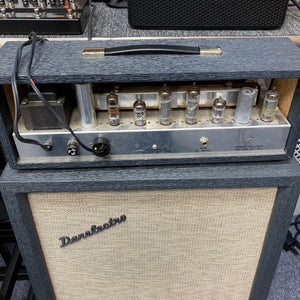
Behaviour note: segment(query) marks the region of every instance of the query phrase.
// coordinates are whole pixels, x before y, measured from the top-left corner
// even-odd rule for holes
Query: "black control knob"
[[[71,140],[70,142],[69,140],[67,147],[67,151],[68,155],[73,156],[79,155],[79,149],[78,142],[75,140]]]
[[[96,139],[93,145],[93,152],[96,156],[103,157],[104,157],[110,154],[110,142],[105,138],[101,137],[97,139]]]

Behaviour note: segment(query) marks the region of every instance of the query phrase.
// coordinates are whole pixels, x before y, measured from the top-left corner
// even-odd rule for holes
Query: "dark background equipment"
[[[1,12],[0,19],[0,33],[5,34],[27,34],[32,31],[34,31],[39,34],[82,34],[87,23],[89,15],[89,8],[87,4],[87,0],[50,0],[49,2],[46,0],[15,0],[1,0],[0,5]]]
[[[268,0],[264,1],[258,0],[230,0],[220,1],[198,0],[186,0],[182,1],[174,0],[128,0],[128,14],[129,22],[132,27],[148,29],[154,28],[161,29],[237,29],[241,30],[250,29],[274,29],[280,27],[284,22],[288,1]]]

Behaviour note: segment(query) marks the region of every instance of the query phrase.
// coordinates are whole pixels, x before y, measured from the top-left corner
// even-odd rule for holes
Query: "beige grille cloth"
[[[248,299],[277,190],[277,188],[245,188],[241,189],[203,189],[99,192],[45,193],[29,194],[29,200],[54,289],[58,299],[89,299],[204,299],[237,300]],[[120,217],[123,213],[127,217],[126,221],[61,249],[59,237],[66,235],[70,237],[83,233],[93,225],[102,225],[112,218]]]

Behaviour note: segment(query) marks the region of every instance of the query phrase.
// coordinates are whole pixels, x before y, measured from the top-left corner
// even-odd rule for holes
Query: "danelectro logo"
[[[109,223],[105,223],[101,226],[92,225],[90,230],[85,232],[86,233],[81,233],[77,235],[70,238],[69,236],[64,236],[58,239],[60,240],[62,244],[61,243],[60,247],[64,247],[74,243],[80,240],[101,232],[104,230],[116,225],[117,223],[121,223],[125,221],[127,216],[123,215],[119,217],[121,218],[116,218],[114,219],[110,218],[108,222]]]

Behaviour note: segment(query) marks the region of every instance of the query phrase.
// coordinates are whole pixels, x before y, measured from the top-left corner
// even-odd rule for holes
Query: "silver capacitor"
[[[199,100],[199,90],[195,85],[195,83],[194,83],[192,88],[188,91],[187,96],[186,102],[185,121],[187,124],[192,125],[197,123],[197,116]]]
[[[224,119],[224,115],[226,107],[226,101],[220,97],[220,98],[215,99],[213,103],[212,110],[212,114],[211,121],[216,124],[220,124],[223,123]]]
[[[108,118],[110,125],[115,126],[119,125],[120,123],[119,103],[119,99],[117,94],[111,92],[108,96],[107,94],[107,104]]]
[[[164,88],[159,92],[160,103],[159,107],[160,115],[160,124],[165,125],[170,125],[172,122],[172,94],[170,89],[164,84]]]
[[[252,109],[256,95],[256,90],[250,87],[244,87],[240,90],[239,95],[237,100],[236,111],[235,110],[234,120],[238,123],[248,123],[250,120]]]
[[[138,100],[134,102],[133,106],[134,118],[134,122],[136,126],[142,126],[146,125],[146,105],[144,101],[142,100]]]
[[[80,115],[81,121],[81,126],[84,128],[92,128],[96,126],[97,126],[97,121],[95,107],[94,94],[93,96],[92,86],[89,82],[85,84],[75,84],[76,92],[77,104]]]
[[[273,90],[267,91],[265,95],[262,109],[260,118],[261,118],[262,121],[267,122],[271,122],[275,119],[275,115],[278,102],[279,98],[279,92],[274,89]]]

